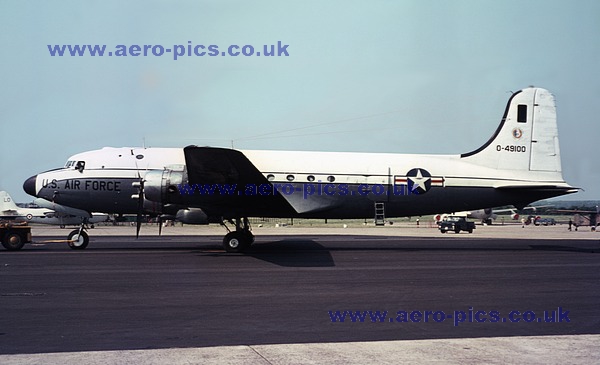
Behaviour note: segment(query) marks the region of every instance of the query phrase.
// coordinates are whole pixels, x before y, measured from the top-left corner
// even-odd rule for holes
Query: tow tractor
[[[7,221],[5,222],[0,222],[0,238],[2,246],[4,246],[6,250],[15,251],[22,249],[26,243],[44,244],[51,243],[67,243],[71,248],[76,250],[85,249],[89,242],[89,238],[87,234],[84,230],[86,228],[83,223],[80,228],[74,230],[68,235],[68,239],[39,241],[33,242],[32,240],[31,227],[25,222],[17,222]]]
[[[19,250],[23,247],[25,243],[32,243],[31,227],[25,222],[21,223],[5,222],[0,222],[0,237],[2,245],[8,250],[11,251]]]

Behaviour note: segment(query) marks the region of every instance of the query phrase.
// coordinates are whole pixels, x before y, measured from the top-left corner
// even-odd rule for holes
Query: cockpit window
[[[82,173],[85,168],[85,161],[77,161],[77,163],[75,165],[75,169]]]
[[[76,163],[76,161],[67,161],[66,165],[65,163],[65,168],[69,168],[75,165]]]

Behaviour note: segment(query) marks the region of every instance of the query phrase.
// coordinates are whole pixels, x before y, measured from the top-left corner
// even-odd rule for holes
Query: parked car
[[[541,225],[545,226],[552,225],[556,225],[556,221],[552,218],[539,218],[534,221],[534,224],[537,226]]]
[[[459,216],[448,216],[443,220],[438,222],[438,227],[441,233],[445,233],[449,231],[453,231],[458,234],[461,230],[466,231],[471,234],[475,228],[475,223],[473,222],[467,221],[465,217]]]

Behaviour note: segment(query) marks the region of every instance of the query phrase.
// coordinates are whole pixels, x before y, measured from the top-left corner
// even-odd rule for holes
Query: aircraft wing
[[[587,210],[564,210],[558,209],[560,210],[553,210],[553,211],[562,213],[566,213],[583,214],[595,214],[599,213],[597,211]]]
[[[505,212],[515,213],[516,208],[507,208],[499,209],[493,208],[493,213],[507,213]]]
[[[338,207],[340,200],[332,197],[324,196],[319,199],[305,199],[302,194],[283,194],[279,192],[273,194],[248,196],[247,191],[241,191],[250,185],[264,187],[271,191],[275,190],[274,186],[241,151],[223,148],[189,146],[184,149],[189,185],[198,184],[237,184],[234,194],[223,195],[216,192],[211,196],[204,196],[198,206],[203,209],[210,209],[212,204],[213,211],[223,210],[223,206],[229,205],[243,208],[252,206],[255,213],[257,209],[264,209],[265,213],[271,214],[275,211],[284,212],[288,215],[295,213],[310,213],[321,212]]]
[[[196,197],[195,204],[202,208],[216,212],[241,212],[252,207],[254,211],[256,208],[263,209],[267,212],[271,211],[282,211],[287,213],[300,212],[282,194],[248,194],[248,187],[252,186],[257,187],[262,186],[271,187],[265,190],[273,191],[271,183],[242,152],[236,150],[223,148],[189,146],[184,148],[189,185],[199,184],[204,186],[216,184],[236,186],[235,190],[224,194],[217,189],[213,194]]]
[[[237,150],[221,148],[188,146],[184,148],[184,153],[188,172],[189,184],[196,184],[260,184],[269,183],[263,175],[248,159],[244,154]]]
[[[90,218],[91,216],[88,212],[78,209],[69,207],[51,202],[45,199],[41,198],[35,198],[34,203],[38,206],[44,208],[46,211],[42,213],[48,217],[63,217],[74,216]]]
[[[493,208],[493,212],[496,213],[504,213],[508,212],[513,213],[518,209],[516,208],[503,208],[501,209]],[[526,206],[519,210],[530,210],[537,211],[535,210],[542,208],[551,207],[554,205],[542,205],[538,206]]]
[[[0,219],[12,220],[14,219],[21,218],[25,218],[24,216],[19,214],[16,210],[5,210],[0,212]]]

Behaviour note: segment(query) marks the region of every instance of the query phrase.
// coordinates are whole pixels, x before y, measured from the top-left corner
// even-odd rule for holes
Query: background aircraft
[[[521,215],[517,212],[518,208],[486,208],[472,211],[466,211],[458,212],[450,214],[437,214],[433,216],[434,221],[438,222],[442,220],[449,215],[459,216],[463,216],[469,218],[479,220],[483,224],[492,224],[498,218],[497,214],[502,213],[511,212],[510,216],[511,220],[519,220]],[[530,206],[524,207],[520,210],[531,210],[535,212],[537,208],[550,207],[547,205],[542,206]]]
[[[62,227],[69,225],[80,225],[84,217],[80,215],[74,215],[63,212],[58,212],[52,209],[40,207],[36,208],[23,208],[16,205],[10,196],[6,191],[0,191],[0,219],[23,221],[34,223],[54,225],[58,225]],[[93,225],[94,223],[103,222],[108,220],[108,214],[100,213],[93,213],[91,217],[87,219],[87,223]],[[38,201],[39,203],[46,204],[47,200]]]
[[[596,205],[595,210],[582,210],[576,209],[556,210],[556,212],[561,213],[570,213],[574,214],[573,224],[574,223],[579,226],[590,226],[594,227],[600,224],[600,207]]]

